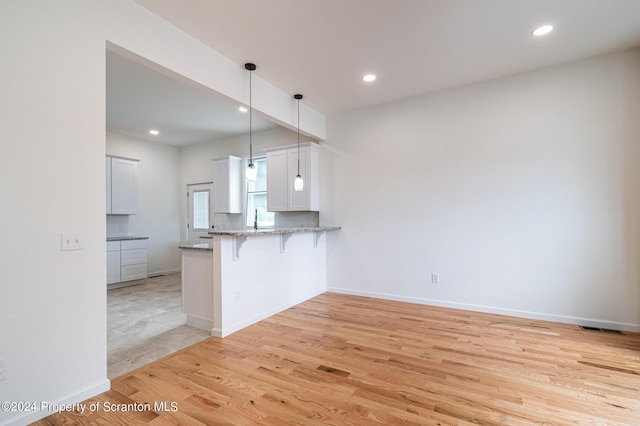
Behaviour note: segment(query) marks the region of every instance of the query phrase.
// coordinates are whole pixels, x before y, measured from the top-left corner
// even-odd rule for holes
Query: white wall
[[[203,143],[186,146],[181,148],[181,158],[182,180],[184,184],[207,181],[212,179],[212,164],[211,159],[222,156],[229,155],[244,157],[249,157],[249,133],[243,135],[225,138]],[[282,146],[297,143],[297,133],[278,126],[273,129],[257,132],[252,135],[253,155],[258,156],[265,155],[264,149],[272,147]]]
[[[0,6],[0,52],[3,64],[0,68],[0,121],[0,195],[3,201],[2,215],[4,244],[0,245],[2,278],[0,304],[0,358],[5,358],[7,379],[0,383],[0,401],[57,401],[86,397],[109,388],[106,376],[106,294],[105,233],[105,173],[104,164],[105,70],[103,26],[99,20],[84,18],[97,8],[95,2],[62,2],[4,1]],[[85,250],[60,252],[60,235],[64,232],[82,232]],[[0,411],[0,425],[30,413]]]
[[[180,271],[181,259],[178,247],[180,243],[180,217],[182,198],[182,192],[180,188],[180,148],[164,144],[156,143],[114,133],[106,132],[106,154],[132,158],[140,160],[138,167],[138,197],[139,213],[135,215],[106,215],[107,236],[131,235],[148,236],[148,274],[153,275]]]
[[[0,254],[2,275],[0,307],[0,358],[4,358],[8,378],[0,383],[0,401],[19,401],[78,402],[109,388],[106,367],[105,157],[105,50],[107,44],[124,48],[238,101],[247,99],[246,71],[150,12],[131,0],[23,0],[0,2],[0,91],[2,99],[0,103],[0,195],[6,203],[0,215],[5,226]],[[291,128],[296,123],[295,100],[254,76],[254,106],[267,115],[276,117]],[[324,132],[324,116],[306,107],[301,122],[302,130],[321,138]],[[84,251],[60,252],[60,234],[64,232],[78,232],[84,235]],[[9,423],[23,424],[41,417],[47,413],[0,412],[0,424]]]
[[[230,155],[241,157],[249,157],[249,138],[248,134],[236,136],[203,143],[186,146],[181,148],[181,185],[185,191],[188,184],[211,182],[213,177],[212,158]],[[264,149],[297,143],[297,133],[281,127],[258,132],[252,135],[253,152],[254,156],[265,155]],[[238,229],[243,227],[243,220],[242,215],[235,215],[217,214],[214,221],[218,229]],[[187,242],[186,227],[187,214],[185,201],[182,205],[182,233],[181,238],[183,242]]]
[[[640,50],[636,49],[557,67],[329,117],[327,142],[322,145],[323,223],[342,225],[342,232],[331,233],[328,248],[328,286],[335,291],[586,324],[640,330],[640,279],[637,265],[640,256]],[[439,273],[441,284],[431,284],[431,272]]]

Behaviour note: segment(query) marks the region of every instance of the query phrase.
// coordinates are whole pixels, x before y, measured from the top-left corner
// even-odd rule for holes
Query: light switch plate
[[[79,233],[61,233],[61,251],[76,250],[83,250],[83,234]]]

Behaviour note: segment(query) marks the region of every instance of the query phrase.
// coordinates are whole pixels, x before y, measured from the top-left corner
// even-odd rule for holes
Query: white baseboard
[[[213,329],[213,320],[211,320],[187,314],[187,325],[203,330],[208,331]]]
[[[148,272],[147,275],[148,278],[151,278],[170,274],[179,273],[181,272],[181,269],[170,269],[172,270],[158,271]]]
[[[330,287],[326,291],[337,293],[361,296],[433,306],[457,309],[517,317],[593,327],[623,331],[640,332],[640,324],[635,324],[598,319],[542,313],[480,305],[454,302],[414,297],[408,297],[384,293],[363,291],[334,287]]]
[[[93,386],[67,397],[54,401],[46,401],[51,405],[58,405],[75,404],[80,403],[88,399],[96,396],[110,389],[110,380],[104,379]],[[13,419],[9,419],[8,423],[3,423],[3,425],[10,426],[21,426],[35,422],[48,416],[55,413],[55,411],[35,411],[25,415],[22,415]]]

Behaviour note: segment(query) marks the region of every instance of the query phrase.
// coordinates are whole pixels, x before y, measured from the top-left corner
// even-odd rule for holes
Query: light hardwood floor
[[[222,339],[211,338],[112,380],[112,390],[86,402],[99,404],[102,409],[83,415],[72,413],[57,414],[40,421],[38,425],[79,424],[124,424],[291,425],[324,424],[349,425],[464,425],[475,424],[498,425],[575,425],[579,424],[640,425],[640,334],[618,334],[584,331],[576,326],[327,293]],[[150,403],[150,410],[138,404],[139,411],[106,413],[103,406]],[[167,411],[153,409],[155,402],[168,401]]]

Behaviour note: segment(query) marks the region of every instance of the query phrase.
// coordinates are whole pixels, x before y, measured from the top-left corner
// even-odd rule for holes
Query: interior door
[[[188,209],[187,232],[188,242],[191,244],[202,242],[201,236],[208,236],[208,232],[213,229],[213,183],[191,184],[187,185],[187,203]]]

